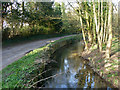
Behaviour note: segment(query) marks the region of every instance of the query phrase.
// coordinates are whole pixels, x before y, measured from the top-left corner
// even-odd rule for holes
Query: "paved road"
[[[35,41],[26,43],[24,44],[20,44],[15,46],[11,46],[4,48],[3,47],[2,54],[2,68],[0,65],[0,69],[1,71],[3,67],[4,68],[8,65],[17,60],[23,56],[24,56],[25,53],[31,50],[33,50],[43,46],[47,44],[51,41],[60,39],[64,37],[68,37],[73,35],[67,35],[69,36],[65,36],[53,38],[48,39],[40,40]]]

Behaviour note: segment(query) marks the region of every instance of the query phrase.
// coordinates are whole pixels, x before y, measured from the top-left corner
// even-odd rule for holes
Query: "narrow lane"
[[[64,36],[60,37],[52,38],[42,40],[32,41],[34,42],[29,42],[24,44],[20,44],[12,47],[13,46],[7,47],[2,49],[2,67],[0,67],[0,69],[1,71],[3,67],[4,68],[8,65],[12,63],[17,60],[23,56],[24,56],[25,53],[31,50],[33,50],[43,46],[49,43],[51,42],[49,41],[58,40],[65,37],[74,36],[72,35],[67,35],[69,36]]]

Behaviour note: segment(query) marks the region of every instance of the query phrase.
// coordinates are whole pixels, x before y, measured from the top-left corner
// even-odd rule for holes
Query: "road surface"
[[[1,70],[7,66],[8,65],[12,63],[20,58],[26,54],[24,53],[30,52],[28,51],[33,50],[43,46],[47,44],[51,41],[56,40],[58,40],[62,38],[71,36],[73,35],[67,35],[69,36],[64,36],[60,37],[52,38],[42,40],[38,40],[36,41],[30,42],[23,44],[18,44],[20,45],[6,47],[2,49],[2,65],[0,66],[0,70]]]

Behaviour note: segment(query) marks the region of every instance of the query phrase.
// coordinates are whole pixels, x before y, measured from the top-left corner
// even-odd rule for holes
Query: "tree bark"
[[[90,27],[89,19],[88,12],[88,8],[86,3],[86,12],[85,10],[86,15],[87,27],[88,35],[88,39],[91,44],[92,42],[92,38],[93,40],[92,35],[90,31],[91,30]]]
[[[14,36],[14,31],[13,24],[13,20],[11,23],[11,36],[10,34],[11,37]],[[11,17],[13,13],[12,10],[13,8],[11,3]]]
[[[103,42],[105,45],[107,38],[106,40],[107,34],[107,11],[106,9],[105,21],[104,27],[104,31]]]
[[[1,15],[1,23],[0,21],[1,25],[1,29],[0,30],[4,31],[3,30],[3,17]]]
[[[97,38],[96,34],[96,30],[95,26],[96,28],[95,24],[93,24],[93,29],[92,27],[93,31],[94,41],[95,45],[97,43],[96,40],[96,36]],[[95,22],[93,19],[93,23]]]
[[[100,53],[102,50],[102,46],[100,37],[99,33],[100,23],[99,13],[98,16],[98,22],[97,20],[97,16],[95,7],[95,3],[94,0],[93,1],[93,8],[94,16],[96,27],[97,38],[98,40],[99,49]],[[99,7],[98,10],[98,14],[100,10],[100,9]]]
[[[110,59],[110,55],[112,42],[112,2],[109,2],[109,9],[108,22],[109,29],[108,33],[109,33],[107,44],[106,49],[106,59]]]
[[[3,31],[3,17],[2,17],[3,5],[1,1],[0,3],[0,12],[1,10],[0,19],[0,30]]]
[[[100,33],[101,39],[101,44],[103,40],[103,0],[101,0],[101,35]]]
[[[85,45],[85,49],[87,50],[88,48],[87,41],[86,43],[85,32],[84,31],[82,18],[80,15],[80,22],[81,24],[83,37]],[[79,12],[80,14],[82,13],[80,12]],[[80,10],[79,9],[79,11],[80,11]]]
[[[22,16],[21,25],[21,29],[23,27],[24,15],[24,0],[22,3]]]
[[[80,6],[80,2],[79,4],[78,0],[77,1],[77,3],[79,6],[79,17],[81,25],[82,30],[83,38],[85,45],[85,49],[88,50],[88,46],[85,35],[84,26],[83,25],[82,14],[80,10],[81,10]],[[75,10],[74,7],[73,9]],[[72,6],[71,4],[70,6]],[[70,3],[69,2],[69,4],[70,4]]]

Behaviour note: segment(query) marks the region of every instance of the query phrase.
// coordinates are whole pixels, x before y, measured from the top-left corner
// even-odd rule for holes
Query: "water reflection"
[[[52,75],[63,72],[65,72],[61,75],[59,75],[49,80],[45,83],[45,87],[50,88],[109,88],[109,85],[108,85],[98,76],[92,71],[90,67],[85,64],[88,63],[84,61],[86,60],[81,59],[79,56],[83,50],[83,45],[80,43],[76,43],[78,44],[74,44],[72,47],[68,47],[68,46],[58,50],[54,55],[54,60],[55,58],[58,63],[54,68],[55,68],[55,71],[52,72]]]

